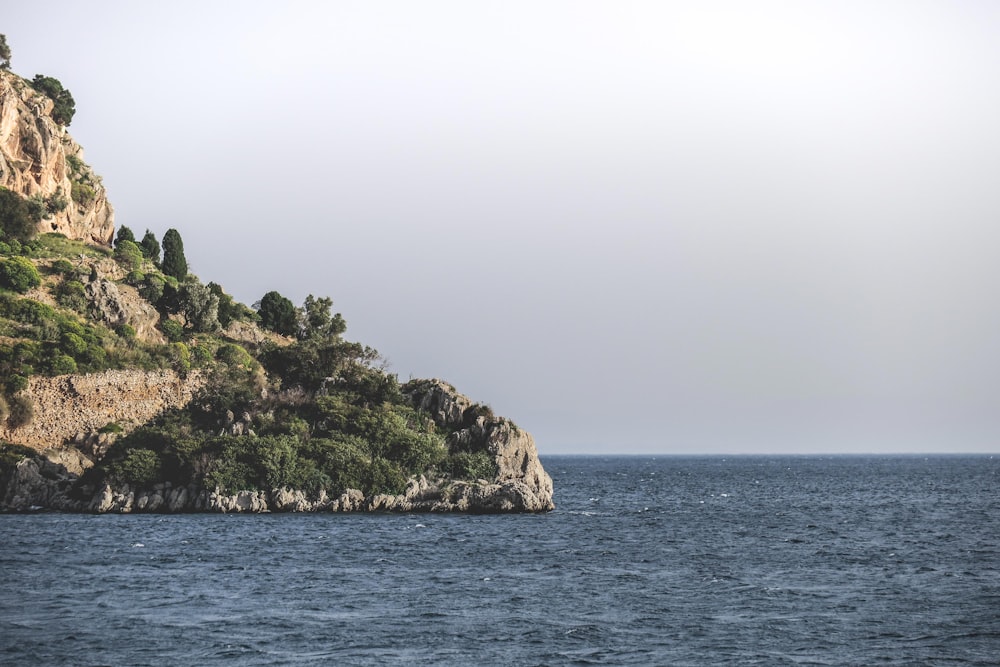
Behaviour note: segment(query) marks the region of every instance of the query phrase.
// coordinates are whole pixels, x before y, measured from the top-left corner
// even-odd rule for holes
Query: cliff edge
[[[114,213],[101,180],[83,160],[83,151],[64,127],[53,118],[55,101],[12,72],[0,70],[0,185],[26,198],[35,200],[44,211],[37,231],[61,233],[70,238],[107,246],[111,243],[114,231]]]

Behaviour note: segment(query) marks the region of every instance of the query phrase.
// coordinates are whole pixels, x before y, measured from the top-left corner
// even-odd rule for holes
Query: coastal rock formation
[[[56,447],[98,431],[110,423],[118,424],[125,430],[144,423],[165,410],[186,405],[203,382],[195,371],[183,379],[174,371],[111,370],[89,375],[67,375],[52,377],[32,376],[24,393],[33,403],[33,415],[29,423],[12,429],[9,422],[0,424],[0,440],[43,450]]]
[[[446,501],[461,511],[499,511],[540,512],[554,509],[552,480],[542,467],[533,438],[508,419],[494,416],[488,407],[475,404],[449,384],[437,379],[412,381],[404,387],[404,392],[414,407],[429,412],[438,427],[453,431],[447,441],[450,449],[460,448],[466,451],[486,451],[493,457],[497,470],[496,478],[476,484],[455,485]]]
[[[416,406],[428,407],[439,427],[452,429],[448,446],[489,452],[496,464],[496,476],[491,480],[459,481],[444,477],[430,480],[424,475],[411,479],[402,495],[378,494],[367,496],[357,489],[348,489],[335,498],[322,491],[314,497],[298,489],[247,490],[229,494],[195,485],[175,486],[166,481],[144,488],[104,483],[98,488],[80,488],[74,497],[71,492],[83,470],[89,467],[89,458],[73,447],[60,447],[20,461],[0,486],[5,490],[0,508],[9,511],[48,509],[102,513],[144,513],[207,512],[229,513],[290,512],[450,512],[483,513],[544,512],[554,509],[552,481],[541,465],[532,437],[507,419],[493,417],[486,407],[476,405],[445,382],[435,380],[410,383],[406,388],[408,398]],[[121,401],[121,392],[135,391],[140,378],[116,374],[82,381],[78,375],[52,379],[65,383],[34,387],[47,406],[62,405],[59,409],[73,411],[73,398],[118,393],[107,401],[107,407]],[[169,400],[190,400],[190,387],[182,387],[183,382],[165,371],[152,385],[175,392]],[[163,392],[141,403],[131,412],[161,410],[167,401]],[[82,448],[95,450],[100,455],[98,440],[93,436],[73,441]],[[48,428],[53,428],[52,413],[42,419]],[[94,424],[114,416],[104,411]]]
[[[77,475],[69,474],[64,466],[51,462],[40,456],[22,458],[5,479],[0,479],[0,507],[12,511],[27,511],[43,509],[66,511],[81,511],[85,509],[84,504],[70,497]]]
[[[48,96],[35,90],[27,81],[8,71],[0,71],[0,185],[26,197],[38,197],[48,205],[48,215],[39,224],[39,232],[59,232],[70,238],[105,245],[110,245],[114,230],[114,214],[101,180],[83,161],[82,149],[52,115],[54,103]]]

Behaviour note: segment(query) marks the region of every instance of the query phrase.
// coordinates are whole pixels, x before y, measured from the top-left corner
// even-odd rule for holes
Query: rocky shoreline
[[[19,462],[7,483],[7,491],[0,506],[0,511],[16,513],[49,511],[83,513],[141,513],[160,514],[183,513],[377,512],[394,513],[532,513],[549,511],[554,508],[550,496],[520,481],[498,483],[481,480],[474,482],[429,482],[424,476],[411,480],[405,493],[397,495],[377,494],[365,496],[360,490],[348,489],[336,497],[328,496],[324,490],[314,497],[301,490],[282,488],[269,491],[249,490],[231,494],[222,493],[219,489],[209,490],[194,485],[174,486],[168,482],[158,483],[149,488],[115,487],[105,484],[90,497],[81,498],[74,488],[77,478],[61,466],[43,458],[26,458]]]
[[[554,510],[552,481],[540,463],[532,436],[504,418],[480,416],[463,429],[472,402],[442,381],[428,381],[410,397],[415,406],[428,413],[439,426],[457,428],[450,437],[451,443],[476,443],[492,455],[498,472],[492,480],[454,480],[443,477],[429,480],[425,474],[410,479],[403,494],[366,494],[356,489],[347,489],[335,496],[322,490],[316,495],[297,489],[243,490],[232,494],[194,484],[174,485],[167,480],[144,487],[103,483],[96,487],[80,480],[84,471],[106,448],[88,445],[92,439],[76,438],[76,444],[37,452],[18,461],[0,483],[0,512],[28,512],[49,511],[95,513],[254,513],[277,512],[378,512],[540,513]]]

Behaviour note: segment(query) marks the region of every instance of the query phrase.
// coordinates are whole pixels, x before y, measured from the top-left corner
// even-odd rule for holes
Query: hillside
[[[82,159],[82,151],[68,133],[67,91],[47,76],[28,81],[0,69],[0,447],[0,510],[119,511],[546,511],[553,508],[551,480],[542,468],[530,435],[440,380],[415,380],[401,385],[375,350],[345,338],[346,323],[329,298],[309,296],[300,307],[272,290],[252,308],[233,300],[219,284],[205,283],[188,271],[181,234],[173,228],[159,236],[148,229],[140,240],[126,225],[114,230],[113,213],[100,179]]]

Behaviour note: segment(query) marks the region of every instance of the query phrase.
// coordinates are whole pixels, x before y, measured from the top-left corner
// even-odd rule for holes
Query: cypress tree
[[[163,256],[163,261],[161,267],[164,273],[177,279],[182,281],[187,277],[188,271],[188,267],[186,259],[184,255],[183,242],[179,233],[176,229],[170,228],[164,235],[162,244]]]
[[[139,245],[145,257],[151,260],[154,264],[158,264],[160,260],[160,254],[161,250],[160,245],[155,236],[151,231],[147,229]]]

